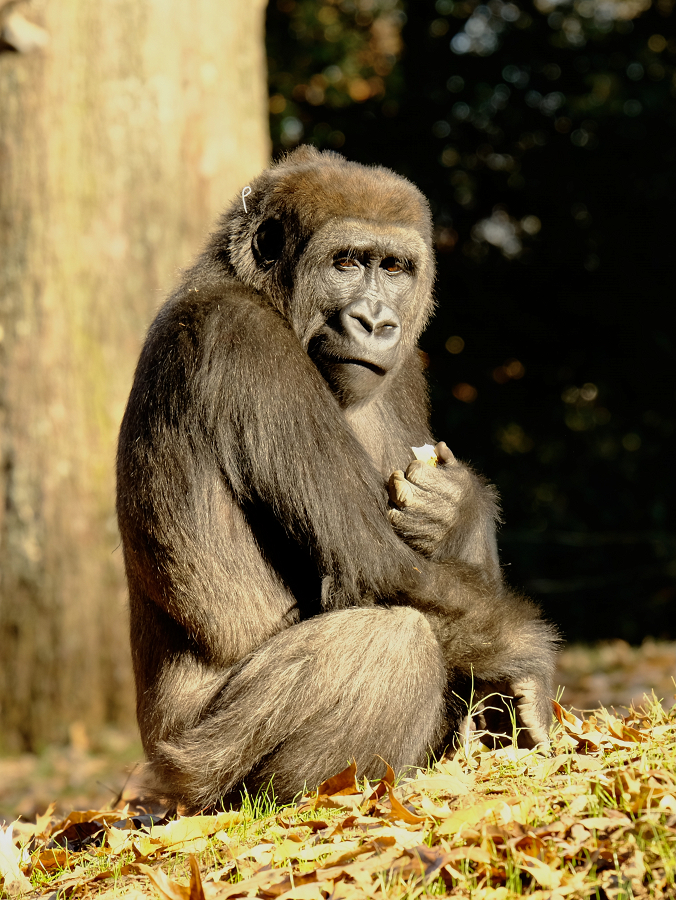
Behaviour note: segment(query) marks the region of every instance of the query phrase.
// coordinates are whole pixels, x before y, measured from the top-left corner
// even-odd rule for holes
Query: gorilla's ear
[[[280,258],[284,249],[285,236],[283,223],[279,220],[272,218],[263,222],[259,227],[252,241],[252,251],[258,267],[267,268]]]

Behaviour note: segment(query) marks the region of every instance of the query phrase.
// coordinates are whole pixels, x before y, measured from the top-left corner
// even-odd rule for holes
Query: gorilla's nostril
[[[372,321],[368,319],[365,315],[361,314],[355,314],[351,313],[350,318],[356,323],[363,328],[363,330],[369,334],[373,333],[376,329],[376,327]]]
[[[375,337],[381,340],[387,341],[393,339],[396,333],[396,327],[389,325],[383,325],[377,327],[374,331]]]

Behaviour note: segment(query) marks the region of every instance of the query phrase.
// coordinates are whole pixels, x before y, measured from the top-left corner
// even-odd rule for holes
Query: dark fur
[[[361,772],[374,773],[381,755],[397,769],[425,762],[428,750],[441,751],[466,713],[456,692],[468,697],[470,681],[484,694],[497,684],[517,696],[526,742],[535,743],[547,735],[554,635],[531,604],[511,595],[502,583],[495,547],[496,505],[490,489],[450,457],[437,470],[415,464],[406,472],[415,495],[397,509],[388,506],[387,479],[412,461],[411,447],[430,442],[425,384],[416,342],[432,310],[433,268],[429,212],[425,200],[411,184],[386,170],[361,166],[302,147],[254,181],[245,212],[240,197],[223,217],[205,252],[155,319],[143,350],[121,430],[118,459],[118,510],[131,602],[131,633],[139,725],[156,790],[171,801],[193,811],[237,795],[242,782],[252,791],[273,777],[277,796],[285,800],[356,759]],[[354,233],[405,243],[415,268],[401,309],[401,338],[396,364],[366,401],[341,405],[306,351],[328,312],[318,261],[339,250],[346,220]],[[281,227],[283,241],[270,260],[265,256],[279,234],[256,234],[271,219]]]

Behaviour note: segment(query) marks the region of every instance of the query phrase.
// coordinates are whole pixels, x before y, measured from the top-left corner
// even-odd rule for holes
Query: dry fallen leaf
[[[278,900],[326,900],[322,892],[325,888],[316,883],[307,883],[307,884],[295,886],[278,896]]]
[[[436,774],[429,776],[424,776],[403,784],[401,788],[402,795],[407,796],[419,790],[425,790],[429,792],[452,797],[463,796],[469,793],[476,779],[471,775],[461,779],[454,775],[444,774]]]
[[[172,880],[159,868],[155,868],[142,864],[137,864],[136,868],[148,876],[164,900],[206,900],[198,865],[194,856],[190,855],[190,865],[191,873],[190,884],[186,886]]]
[[[36,860],[36,865],[44,871],[47,872],[57,871],[75,865],[76,855],[63,848],[50,848],[48,849],[42,849],[39,853]]]
[[[282,855],[284,844],[277,848],[275,852],[275,860],[289,859],[292,858],[307,861],[313,861],[323,857],[332,857],[337,854],[348,858],[357,851],[359,844],[359,840],[348,840],[335,843],[322,843],[307,847],[299,848],[297,844],[294,852]]]
[[[69,848],[44,849],[50,827],[41,825],[32,862],[50,873],[50,889],[69,895],[96,894],[106,880],[115,878],[121,897],[138,885],[125,875],[142,876],[142,886],[167,900],[223,900],[245,897],[273,900],[380,900],[399,897],[405,889],[411,898],[422,898],[432,879],[442,878],[449,896],[475,900],[512,900],[519,892],[535,900],[576,900],[602,889],[610,900],[626,896],[668,898],[664,861],[653,848],[672,846],[676,795],[676,776],[671,765],[673,729],[653,737],[653,724],[669,718],[635,713],[625,718],[603,712],[581,718],[559,706],[556,717],[562,726],[553,732],[554,758],[511,747],[490,750],[472,745],[395,785],[391,768],[379,782],[359,787],[354,764],[326,781],[298,805],[265,820],[242,820],[238,814],[184,817],[163,825],[141,827],[141,819],[125,819],[112,829],[105,818],[126,813],[74,813],[51,830],[76,837]],[[217,856],[203,882],[194,859],[189,882],[147,863],[174,856],[182,872],[180,853],[204,847]],[[107,846],[74,852],[82,826],[107,827]],[[137,862],[101,872],[100,857],[114,858],[123,852],[134,853]],[[320,820],[300,815],[323,805],[334,811]],[[36,825],[21,829],[22,837],[36,835]],[[246,826],[231,833],[231,826],[241,821]]]
[[[317,790],[317,797],[325,796],[329,797],[339,795],[352,795],[360,793],[356,780],[356,773],[357,769],[356,762],[353,761],[346,769],[322,782]]]
[[[0,875],[3,879],[4,891],[12,897],[22,892],[27,892],[33,890],[30,882],[20,869],[21,852],[19,848],[15,846],[13,839],[13,822],[4,829],[0,825]]]
[[[627,725],[621,719],[606,713],[605,723],[599,723],[594,715],[587,720],[581,719],[568,711],[555,701],[552,701],[555,716],[564,729],[568,737],[574,739],[578,745],[594,752],[604,748],[609,749],[634,748],[637,743],[643,743],[650,740],[649,734]],[[599,730],[598,725],[607,727],[605,732]]]
[[[189,817],[181,817],[165,825],[151,826],[147,832],[134,832],[131,839],[138,852],[145,858],[167,849],[174,851],[200,852],[208,846],[207,838],[241,821],[241,812],[225,812],[217,815],[201,815]],[[116,829],[110,829],[107,836],[111,849],[118,853],[127,848],[129,843],[120,844],[118,838],[111,833]]]
[[[392,811],[391,815],[387,817],[389,818],[402,821],[408,824],[420,825],[427,821],[427,817],[416,815],[404,806],[396,797],[392,789],[388,784],[388,793]]]
[[[561,873],[536,857],[528,856],[518,852],[514,854],[519,861],[522,868],[529,872],[540,886],[546,889],[555,889],[561,884]]]
[[[449,835],[458,834],[465,826],[474,826],[487,817],[503,811],[503,807],[509,812],[509,808],[503,799],[489,799],[464,809],[457,810],[437,827],[436,831],[438,835]]]

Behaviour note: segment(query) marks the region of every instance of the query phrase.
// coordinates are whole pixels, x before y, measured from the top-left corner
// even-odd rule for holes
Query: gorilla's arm
[[[425,582],[434,576],[434,565],[421,565],[419,556],[397,537],[387,519],[387,497],[380,474],[347,424],[338,403],[285,319],[257,294],[232,281],[219,287],[180,292],[160,313],[143,349],[121,433],[119,463],[121,519],[134,543],[153,538],[148,555],[167,557],[149,569],[153,578],[176,582],[176,572],[192,570],[194,546],[209,547],[209,532],[223,526],[216,520],[203,521],[203,500],[194,488],[214,481],[204,473],[217,473],[243,515],[303,554],[304,566],[312,562],[319,583],[333,586],[321,596],[325,609],[370,605],[406,594],[410,604],[429,593]],[[195,607],[200,598],[193,597],[190,606],[173,603],[170,614],[198,639],[206,611]],[[155,602],[166,608],[171,605],[171,590],[153,590]]]
[[[337,401],[289,325],[276,311],[238,287],[234,297],[223,291],[201,297],[199,315],[208,314],[210,321],[199,325],[198,345],[202,352],[191,381],[191,398],[205,436],[237,504],[254,516],[266,511],[282,526],[287,538],[310,556],[320,579],[329,579],[334,587],[322,597],[326,608],[369,605],[393,597],[404,583],[412,585],[421,581],[417,554],[396,536],[386,517],[387,499],[380,475],[347,425]],[[173,317],[185,321],[185,304],[179,305]]]
[[[513,607],[511,614],[505,613],[503,624],[515,629],[511,651],[517,659],[516,644],[535,626],[531,632],[533,657],[529,666],[517,666],[510,677],[489,676],[487,668],[476,667],[476,697],[491,695],[483,721],[491,731],[511,732],[508,710],[498,695],[511,696],[516,701],[518,724],[528,730],[520,740],[525,745],[546,741],[550,714],[549,699],[552,693],[551,649],[555,636],[550,629],[549,640],[541,629],[544,622],[528,622],[528,614],[519,626],[518,619],[528,608],[528,602],[514,597],[503,585],[497,550],[496,527],[499,517],[496,491],[467,466],[457,460],[443,441],[434,446],[439,465],[433,466],[417,460],[408,465],[405,473],[399,470],[394,471],[389,482],[390,499],[393,505],[388,514],[397,533],[425,558],[470,566],[478,580],[488,587],[492,595],[502,595],[503,603]],[[471,633],[471,617],[485,615],[492,619],[494,607],[489,600],[485,607],[479,604],[465,621],[465,633]],[[538,666],[536,648],[544,649],[543,657]],[[445,653],[455,655],[457,651],[447,649]]]

